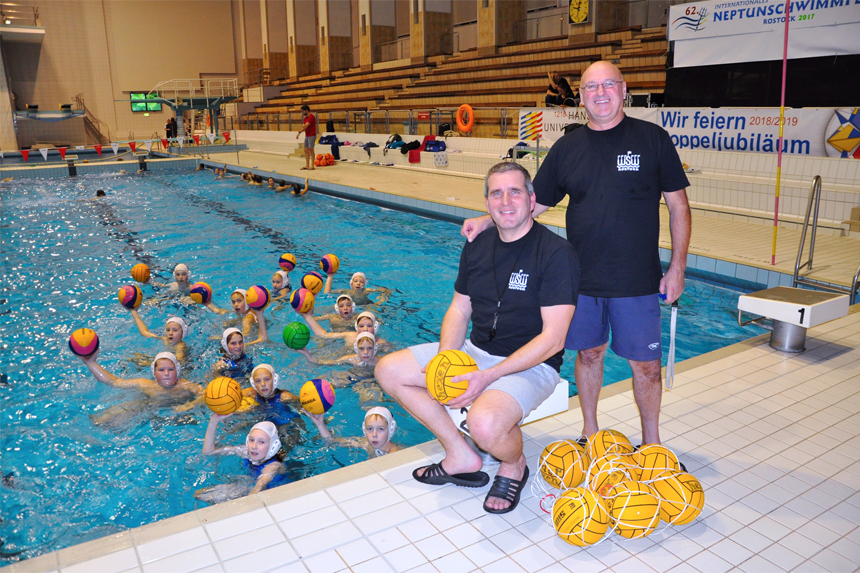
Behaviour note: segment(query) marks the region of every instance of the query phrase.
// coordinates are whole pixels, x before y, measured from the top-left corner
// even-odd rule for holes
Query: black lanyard
[[[524,239],[524,244],[508,275],[508,280],[503,292],[499,294],[498,284],[496,272],[496,259],[495,261],[496,243],[502,240],[497,235],[493,243],[492,254],[492,260],[494,284],[498,300],[496,310],[494,316],[493,323],[488,335],[488,341],[492,341],[497,332],[497,324],[499,317],[501,303],[504,296],[507,292],[510,284],[510,278],[518,266],[521,258],[527,246],[531,243],[531,238],[527,235]],[[532,233],[530,228],[529,233]]]

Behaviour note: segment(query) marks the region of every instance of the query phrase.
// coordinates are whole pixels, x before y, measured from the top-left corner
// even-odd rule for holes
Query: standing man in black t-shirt
[[[483,487],[490,477],[481,470],[482,460],[467,444],[442,404],[430,396],[425,383],[424,368],[439,351],[461,349],[474,359],[480,370],[453,378],[453,382],[468,380],[467,392],[447,403],[452,410],[471,405],[467,418],[470,435],[479,447],[502,461],[483,507],[489,513],[507,513],[515,508],[529,475],[518,424],[552,393],[559,380],[565,337],[575,308],[579,279],[579,263],[571,245],[532,219],[536,202],[529,172],[515,163],[502,163],[492,167],[485,181],[486,208],[496,227],[481,234],[463,248],[452,301],[442,323],[440,343],[422,344],[383,357],[375,369],[376,377],[383,389],[433,432],[445,448],[446,458],[440,463],[416,469],[412,476],[420,482],[434,485],[453,484],[466,487]]]
[[[584,420],[583,435],[588,437],[598,431],[597,404],[603,380],[603,361],[612,329],[612,351],[628,360],[633,373],[634,396],[640,412],[643,444],[660,444],[659,417],[662,390],[661,371],[661,327],[658,291],[671,303],[682,295],[691,224],[686,188],[689,184],[677,153],[666,131],[654,124],[627,117],[622,110],[627,88],[618,68],[607,62],[596,62],[582,74],[580,93],[589,117],[587,128],[573,131],[555,142],[534,181],[538,203],[533,214],[537,216],[559,203],[567,194],[570,198],[566,214],[567,237],[578,253],[582,268],[579,303],[566,340],[566,348],[578,351],[574,373]],[[658,253],[660,195],[669,209],[673,254],[667,273],[663,276]],[[487,217],[465,221],[462,232],[470,241],[492,223]]]

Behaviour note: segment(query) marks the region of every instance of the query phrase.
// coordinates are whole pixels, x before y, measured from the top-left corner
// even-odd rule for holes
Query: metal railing
[[[238,80],[234,78],[221,78],[201,79],[173,79],[161,82],[149,91],[148,96],[154,95],[159,98],[176,102],[188,100],[193,107],[194,99],[203,99],[207,100],[218,98],[234,98],[239,96]]]
[[[376,133],[381,134],[400,133],[416,135],[424,133],[439,134],[442,124],[449,124],[451,130],[456,131],[456,107],[389,110],[333,110],[318,113],[318,125],[324,126],[324,121],[333,121],[336,132],[349,133]],[[301,124],[301,113],[296,112],[248,113],[235,118],[224,118],[224,129],[232,129],[259,131],[296,131]],[[476,125],[490,126],[498,126],[498,131],[492,134],[503,139],[508,137],[512,126],[514,131],[510,136],[517,136],[516,127],[520,111],[520,107],[487,107],[475,109],[482,114],[476,117]],[[488,121],[487,114],[498,113],[498,119]]]
[[[100,144],[108,143],[111,141],[110,128],[107,124],[101,121],[92,114],[85,104],[83,93],[79,93],[72,98],[73,104],[73,109],[85,111],[84,116],[85,131]]]
[[[808,286],[816,289],[849,294],[849,306],[854,304],[860,281],[860,265],[858,268],[849,287],[842,287],[814,279],[800,276],[800,273],[805,267],[807,271],[812,271],[815,242],[818,223],[819,209],[821,197],[821,177],[817,174],[813,179],[811,187],[797,255],[792,285],[796,288],[800,285]],[[812,228],[807,261],[801,263],[808,229],[811,220]]]
[[[522,20],[515,22],[515,39],[519,43],[545,38],[563,36],[567,36],[569,32],[568,16],[564,15],[554,15]]]
[[[376,46],[376,53],[375,62],[383,62],[409,58],[411,53],[410,37],[408,37],[389,42],[382,43]]]

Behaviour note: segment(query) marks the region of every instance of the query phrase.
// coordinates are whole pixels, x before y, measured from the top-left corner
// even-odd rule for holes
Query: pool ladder
[[[856,271],[850,286],[844,287],[805,277],[800,277],[800,273],[805,267],[808,271],[812,270],[813,258],[818,221],[821,192],[821,177],[817,175],[813,178],[800,241],[793,278],[793,287],[804,285],[815,289],[848,294],[850,306],[855,303],[857,291],[860,286],[860,265]],[[812,230],[808,258],[805,262],[801,263],[808,227],[812,219]]]

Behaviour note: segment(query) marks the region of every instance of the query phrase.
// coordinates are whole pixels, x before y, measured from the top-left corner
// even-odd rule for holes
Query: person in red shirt
[[[300,169],[309,170],[314,170],[314,146],[316,138],[316,117],[310,113],[310,108],[306,105],[301,106],[303,124],[296,136],[297,140],[302,133],[305,133],[304,150],[306,162],[306,166]]]

